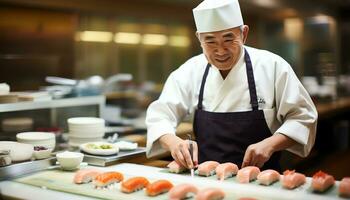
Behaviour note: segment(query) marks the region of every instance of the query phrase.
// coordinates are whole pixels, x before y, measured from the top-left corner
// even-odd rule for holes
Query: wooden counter
[[[350,111],[350,97],[343,97],[334,101],[325,103],[316,103],[316,106],[319,116],[320,119],[333,117],[336,115],[342,114]]]

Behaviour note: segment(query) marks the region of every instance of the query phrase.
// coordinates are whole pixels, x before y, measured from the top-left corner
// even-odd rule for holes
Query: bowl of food
[[[64,151],[66,152],[57,153],[56,155],[57,161],[58,159],[59,164],[63,170],[74,170],[78,168],[82,162],[84,157],[84,154],[78,152],[74,152]]]
[[[43,146],[34,146],[34,152],[33,154],[35,159],[40,160],[38,159],[42,159],[49,158],[51,155],[51,153],[53,149],[50,149]]]
[[[56,140],[55,139],[55,134],[50,132],[21,132],[23,133],[18,133],[16,136],[18,142],[22,143],[31,144],[35,146],[42,146],[49,149],[54,149],[55,147]]]

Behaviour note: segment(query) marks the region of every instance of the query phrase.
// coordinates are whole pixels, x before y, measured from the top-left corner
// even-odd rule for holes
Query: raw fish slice
[[[350,198],[350,177],[345,177],[340,181],[339,185],[339,189],[338,191],[340,196]]]
[[[285,188],[289,189],[293,189],[298,187],[302,185],[306,182],[306,178],[304,174],[298,173],[294,171],[296,170],[289,171],[291,170],[287,170],[283,173],[282,182],[282,186]]]
[[[77,184],[81,184],[90,182],[95,179],[96,176],[102,173],[102,171],[96,169],[90,168],[92,169],[82,169],[76,172],[73,181]]]
[[[237,180],[241,183],[249,183],[251,181],[255,180],[260,172],[260,169],[258,167],[254,166],[248,166],[239,170],[237,174]]]
[[[153,182],[154,183],[148,185],[146,188],[146,194],[149,196],[156,196],[163,193],[168,192],[173,186],[174,185],[170,182],[166,180],[160,180]]]
[[[225,198],[225,194],[224,191],[218,188],[207,188],[200,190],[197,194],[195,199],[198,200],[221,200]]]
[[[324,192],[325,191],[329,188],[334,185],[335,181],[334,177],[328,174],[321,171],[320,171],[316,173],[315,173],[312,178],[312,183],[311,185],[314,191],[320,192]]]
[[[170,189],[169,194],[169,200],[180,200],[185,199],[190,197],[194,194],[197,194],[198,190],[194,185],[185,183],[186,184],[181,184],[174,187]]]
[[[270,185],[275,182],[279,180],[280,179],[280,175],[277,171],[270,169],[266,170],[265,170],[259,173],[259,175],[257,177],[258,182],[262,185]]]
[[[211,176],[215,174],[215,170],[216,168],[219,164],[218,162],[214,161],[206,161],[204,162],[199,165],[198,164],[198,169],[196,171],[197,174],[201,176]]]
[[[101,174],[100,174],[97,176],[95,178],[93,182],[96,187],[104,187],[117,182],[117,183],[123,180],[123,174],[122,174],[118,172],[106,172]]]
[[[217,178],[220,180],[223,180],[233,176],[234,175],[236,175],[238,171],[238,169],[237,165],[229,162],[220,164],[217,166],[215,171],[216,171]]]
[[[125,193],[131,193],[142,189],[148,186],[149,182],[146,178],[142,177],[134,177],[122,182],[121,185],[121,191]]]
[[[167,166],[169,170],[169,172],[174,173],[181,173],[187,170],[187,168],[186,168],[175,161],[172,161],[172,162],[167,165]]]

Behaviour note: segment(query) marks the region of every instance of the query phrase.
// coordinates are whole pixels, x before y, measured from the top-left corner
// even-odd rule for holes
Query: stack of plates
[[[76,118],[72,118],[68,119],[68,123],[69,135],[68,133],[69,141],[69,145],[74,146],[78,146],[81,144],[89,142],[95,142],[102,141],[102,139],[105,133],[105,122],[104,120],[100,118],[86,117],[78,117]]]

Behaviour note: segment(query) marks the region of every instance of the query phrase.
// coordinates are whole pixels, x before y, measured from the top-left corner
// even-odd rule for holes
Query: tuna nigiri
[[[199,165],[198,164],[198,169],[196,171],[197,174],[201,176],[211,176],[215,174],[215,170],[216,168],[219,164],[218,162],[214,161],[207,161],[205,162],[204,162]]]
[[[73,181],[75,182],[73,183],[79,184],[86,183],[90,182],[95,179],[96,176],[102,173],[100,170],[95,169],[91,168],[92,169],[82,169],[76,172]]]
[[[218,188],[207,188],[200,190],[197,194],[195,199],[198,200],[221,200],[225,198],[225,194],[224,191]]]
[[[172,162],[167,165],[167,166],[169,170],[169,172],[174,173],[181,173],[187,170],[187,168],[186,168],[175,161],[172,161]]]
[[[215,171],[216,171],[217,178],[220,180],[223,180],[233,176],[234,175],[236,175],[238,171],[238,169],[237,165],[229,162],[220,164],[217,166]]]
[[[258,167],[252,166],[248,166],[239,170],[237,174],[237,178],[238,182],[243,183],[248,183],[253,180],[255,180],[260,172],[260,169]]]
[[[264,185],[270,185],[275,182],[279,180],[280,176],[280,175],[277,171],[270,169],[266,170],[265,170],[259,173],[258,177],[257,175],[257,179],[259,183],[259,184]]]
[[[149,196],[156,196],[163,193],[168,192],[173,186],[174,185],[170,182],[166,180],[159,180],[149,184],[146,188],[146,194]]]
[[[293,189],[300,186],[306,182],[306,178],[303,174],[295,172],[295,170],[287,170],[283,173],[282,182],[282,186],[285,188],[289,189]]]
[[[314,191],[321,192],[323,192],[329,188],[334,185],[335,181],[334,177],[328,174],[321,171],[315,173],[312,178],[312,183],[311,185]]]
[[[339,185],[339,189],[338,191],[340,196],[344,197],[348,197],[349,199],[350,195],[350,177],[345,177],[340,181]]]
[[[123,180],[123,174],[119,173],[120,172],[116,172],[112,171],[114,172],[105,172],[96,176],[93,182],[96,187],[104,187],[114,183],[117,183]]]
[[[189,198],[196,194],[197,194],[198,190],[194,185],[185,183],[183,184],[177,185],[170,189],[169,194],[169,200],[180,200]]]
[[[142,177],[134,177],[122,182],[121,185],[121,191],[125,193],[131,193],[142,189],[148,186],[149,182],[146,178]]]

